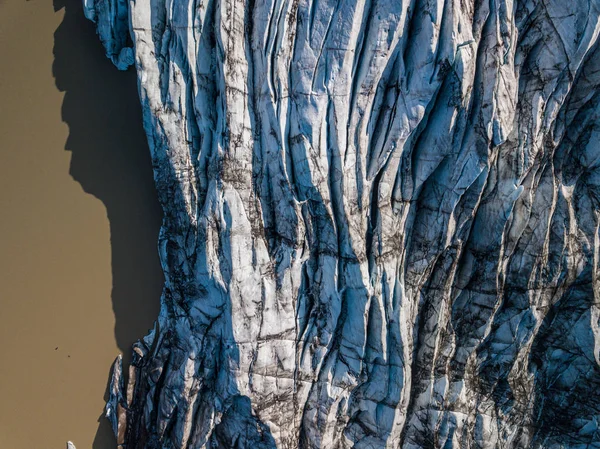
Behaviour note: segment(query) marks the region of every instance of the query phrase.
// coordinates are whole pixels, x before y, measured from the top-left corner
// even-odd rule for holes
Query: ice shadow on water
[[[112,279],[112,303],[115,316],[115,338],[126,363],[130,360],[131,346],[134,341],[145,335],[158,315],[160,297],[164,280],[158,257],[157,242],[162,216],[153,181],[150,155],[142,125],[142,119],[134,70],[119,72],[105,56],[93,24],[85,19],[80,0],[54,0],[54,11],[64,10],[64,18],[54,35],[54,61],[52,69],[57,88],[65,93],[62,109],[62,119],[69,127],[69,135],[64,148],[72,153],[70,174],[86,192],[101,200],[105,205],[110,224]],[[101,418],[93,449],[114,449],[115,441],[107,421]]]

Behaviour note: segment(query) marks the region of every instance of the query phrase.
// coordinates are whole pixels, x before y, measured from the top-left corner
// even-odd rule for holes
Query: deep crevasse
[[[84,0],[86,16],[95,21],[107,54],[121,70],[135,62],[157,189],[166,216],[158,244],[166,279],[161,313],[154,331],[135,345],[129,387],[123,385],[120,360],[115,366],[112,393],[107,409],[119,441],[129,449],[148,448],[526,448],[600,448],[600,336],[598,327],[600,159],[598,105],[600,101],[599,2],[551,0],[313,0]]]

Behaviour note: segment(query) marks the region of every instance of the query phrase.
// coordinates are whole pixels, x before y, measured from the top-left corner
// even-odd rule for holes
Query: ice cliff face
[[[127,387],[118,361],[107,411],[120,442],[128,449],[215,448],[279,449],[354,448],[600,448],[600,230],[600,0],[84,0],[87,17],[95,21],[108,56],[122,69],[135,63],[158,191],[165,215],[159,246],[166,278],[161,313],[154,331],[137,344]]]

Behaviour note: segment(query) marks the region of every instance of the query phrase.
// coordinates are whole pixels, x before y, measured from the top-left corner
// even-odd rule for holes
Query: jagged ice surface
[[[84,0],[86,16],[95,21],[107,54],[120,69],[135,64],[158,192],[166,216],[158,244],[166,281],[156,328],[135,346],[129,384],[125,387],[120,359],[116,363],[107,413],[120,442],[129,449],[214,448],[282,449],[351,448],[600,448],[600,343],[598,295],[600,290],[600,118],[600,1],[571,0]]]

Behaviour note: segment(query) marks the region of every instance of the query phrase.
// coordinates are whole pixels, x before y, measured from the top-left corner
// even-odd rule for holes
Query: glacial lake
[[[153,184],[151,163],[143,128],[134,72],[118,72],[106,58],[92,25],[84,19],[80,0],[0,0],[0,311],[0,448],[21,449],[63,449],[69,439],[80,449],[116,449],[107,420],[101,418],[111,363],[120,352],[128,359],[131,344],[146,333],[157,315],[163,280],[157,253],[157,241],[162,215]]]

